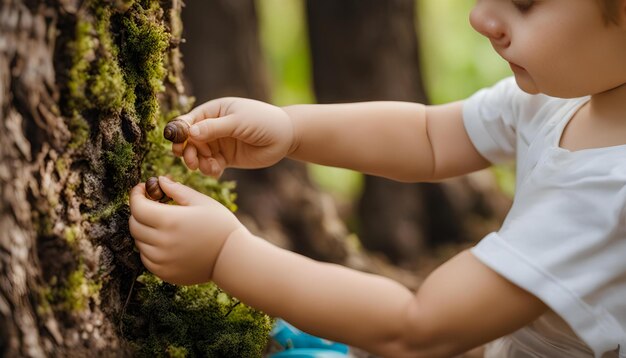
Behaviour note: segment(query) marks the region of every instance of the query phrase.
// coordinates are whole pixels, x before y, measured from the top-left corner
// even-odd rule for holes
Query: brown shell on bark
[[[177,119],[169,122],[165,126],[163,134],[166,139],[174,143],[182,143],[186,141],[189,135],[189,131],[190,125],[185,121],[181,119]]]
[[[151,177],[149,178],[148,178],[145,185],[147,197],[152,200],[156,201],[160,201],[164,199],[166,196],[165,194],[160,187],[159,182],[157,177]]]

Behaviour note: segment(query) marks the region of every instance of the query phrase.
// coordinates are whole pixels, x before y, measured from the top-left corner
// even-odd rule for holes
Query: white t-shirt
[[[501,357],[626,357],[626,192],[626,145],[571,151],[559,147],[562,132],[571,117],[590,98],[562,99],[539,95],[529,95],[520,90],[513,78],[508,78],[490,88],[481,90],[465,101],[463,111],[465,127],[476,149],[493,164],[516,160],[517,173],[515,198],[512,207],[499,231],[489,234],[472,249],[472,253],[482,262],[515,284],[528,291],[546,303],[552,310],[531,324],[490,344],[486,356]]]

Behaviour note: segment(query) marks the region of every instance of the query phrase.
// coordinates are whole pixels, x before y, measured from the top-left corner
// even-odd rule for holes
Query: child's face
[[[509,62],[518,84],[527,93],[542,93],[558,97],[568,98],[594,94],[606,91],[626,83],[626,27],[624,19],[620,19],[620,24],[607,24],[603,16],[598,0],[477,0],[470,16],[470,21],[474,29],[488,38],[499,55]]]

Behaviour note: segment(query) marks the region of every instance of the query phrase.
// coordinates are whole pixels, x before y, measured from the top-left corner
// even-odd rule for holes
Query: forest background
[[[442,0],[432,1],[416,1],[416,32],[418,37],[421,69],[428,98],[432,104],[441,104],[466,98],[481,88],[494,84],[497,80],[512,75],[507,63],[498,56],[486,39],[470,27],[468,15],[475,2],[471,0]],[[261,43],[272,85],[271,100],[273,104],[282,105],[316,102],[312,87],[311,65],[306,24],[305,3],[301,0],[257,0]],[[358,198],[362,184],[362,175],[347,170],[310,165],[310,171],[315,181],[324,189],[332,193],[340,200],[353,200]],[[512,194],[513,183],[505,172],[498,182],[508,194]]]

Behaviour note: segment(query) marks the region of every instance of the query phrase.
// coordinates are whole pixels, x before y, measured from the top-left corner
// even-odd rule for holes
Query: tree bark
[[[0,7],[0,357],[89,356],[130,357],[138,352],[137,342],[130,344],[122,326],[146,328],[154,317],[146,317],[142,310],[137,276],[144,271],[128,229],[128,190],[143,177],[142,169],[150,151],[159,146],[148,138],[167,113],[176,113],[189,106],[182,83],[182,64],[178,47],[182,30],[179,15],[183,3],[179,0],[144,0],[132,1],[76,0],[40,1],[2,0]],[[165,341],[152,348],[161,354],[183,351],[187,348]],[[175,293],[177,288],[165,286],[163,290]],[[169,311],[168,319],[179,318]],[[218,337],[221,332],[204,332]],[[137,321],[124,323],[131,316]],[[260,341],[265,343],[266,331]]]
[[[415,2],[411,0],[391,0],[387,1],[367,0],[308,0],[307,8],[310,42],[313,63],[315,92],[319,103],[329,103],[380,100],[395,100],[428,103],[419,68],[419,48],[416,34],[415,17]],[[367,175],[358,208],[359,236],[365,247],[382,252],[396,264],[413,265],[429,246],[452,242],[466,242],[475,238],[468,229],[466,219],[478,216],[488,222],[498,211],[483,200],[483,194],[467,179],[456,179],[454,184],[405,184]],[[459,191],[451,188],[460,186],[471,195],[457,196]]]
[[[0,131],[0,189],[2,196],[0,211],[0,231],[2,235],[0,257],[0,354],[7,356],[41,357],[56,353],[63,355],[86,354],[91,351],[121,352],[123,348],[105,311],[119,311],[115,304],[120,302],[118,289],[109,291],[114,300],[102,305],[87,298],[92,304],[74,314],[58,314],[48,306],[49,282],[63,280],[64,274],[80,269],[90,276],[96,273],[100,264],[106,271],[114,267],[110,251],[104,246],[95,246],[95,241],[81,240],[81,246],[72,248],[65,238],[69,234],[83,236],[89,231],[98,231],[104,234],[112,232],[111,226],[119,226],[122,220],[114,218],[102,224],[91,224],[82,217],[86,206],[93,209],[95,201],[111,202],[109,195],[99,188],[104,186],[105,176],[92,169],[87,162],[91,159],[86,152],[67,150],[72,136],[68,119],[62,114],[59,104],[61,94],[55,60],[57,50],[64,45],[63,35],[68,36],[66,25],[75,21],[77,10],[71,2],[53,5],[39,2],[3,1],[0,10],[0,116],[2,120]],[[94,136],[93,146],[100,149],[104,142],[102,134]],[[78,195],[67,189],[72,186],[80,187]],[[96,335],[96,339],[85,339],[85,335]],[[107,118],[112,122],[120,118]]]

